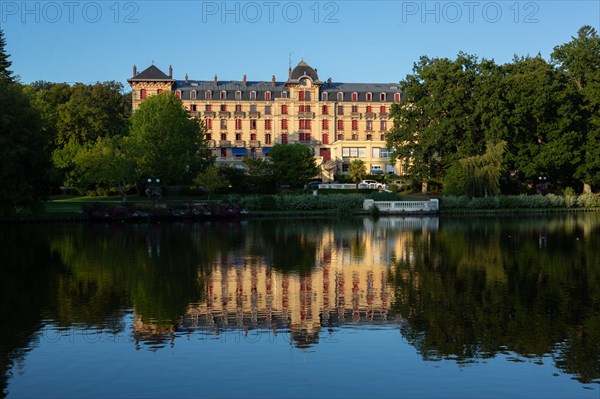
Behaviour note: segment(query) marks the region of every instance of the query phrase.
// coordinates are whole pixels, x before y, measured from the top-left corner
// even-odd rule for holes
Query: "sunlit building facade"
[[[170,66],[168,75],[153,65],[139,73],[134,65],[134,74],[128,81],[131,86],[133,112],[149,96],[168,91],[175,93],[192,115],[203,121],[207,129],[206,138],[218,162],[238,164],[246,157],[268,157],[270,147],[277,143],[300,143],[313,148],[317,163],[321,168],[324,180],[331,180],[335,174],[345,173],[352,159],[363,159],[370,174],[401,173],[400,165],[390,165],[390,153],[386,147],[386,134],[391,127],[390,108],[393,103],[399,103],[402,99],[399,83],[346,83],[334,82],[330,77],[325,81],[320,80],[316,69],[302,61],[294,68],[289,68],[287,80],[278,82],[274,74],[269,81],[249,81],[244,74],[242,81],[221,81],[216,74],[213,80],[190,80],[186,73],[185,80],[175,80]]]

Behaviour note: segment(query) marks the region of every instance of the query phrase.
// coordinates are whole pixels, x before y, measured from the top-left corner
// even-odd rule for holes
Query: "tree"
[[[183,108],[181,100],[171,93],[164,93],[147,98],[131,118],[130,136],[128,140],[130,145],[131,156],[136,160],[136,170],[138,178],[144,179],[150,177],[159,178],[167,184],[188,182],[213,161],[205,139],[205,129],[203,124],[196,119],[190,119],[188,111]]]
[[[10,55],[6,53],[5,47],[6,43],[3,30],[0,27],[0,79],[4,80],[8,82],[14,82],[15,78],[13,77],[12,73],[9,69],[12,63],[9,59]]]
[[[273,174],[278,184],[282,184],[289,185],[294,188],[302,187],[311,179],[319,174],[319,169],[316,165],[313,152],[311,148],[301,144],[275,144],[270,151],[270,157],[273,169]]]
[[[500,142],[496,144],[488,143],[486,151],[483,155],[474,156],[461,159],[459,163],[465,172],[466,178],[464,182],[464,188],[465,194],[472,197],[493,196],[500,194],[500,189],[499,180],[502,170],[502,164],[503,154],[506,142]]]
[[[47,195],[47,175],[50,165],[47,150],[47,142],[41,130],[41,123],[39,115],[29,102],[20,85],[4,77],[0,77],[0,160],[0,218],[15,217],[21,213],[39,209],[41,205],[41,200]]]
[[[580,131],[583,136],[583,158],[576,169],[575,176],[584,182],[584,191],[591,191],[591,185],[600,186],[600,38],[596,30],[588,24],[579,29],[577,37],[573,37],[569,43],[555,47],[551,57],[555,65],[567,74],[569,79],[583,99],[582,110],[584,124],[580,124]]]
[[[350,177],[356,184],[358,189],[358,182],[363,179],[366,173],[366,166],[363,160],[355,159],[351,161],[348,171]]]
[[[203,187],[208,194],[209,200],[211,193],[223,188],[228,187],[229,181],[223,176],[219,167],[213,164],[206,168],[203,172],[200,172],[193,182]]]

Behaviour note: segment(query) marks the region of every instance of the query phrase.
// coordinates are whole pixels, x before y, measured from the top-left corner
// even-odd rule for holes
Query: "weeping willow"
[[[495,196],[500,193],[499,179],[501,174],[502,166],[502,159],[506,142],[502,141],[496,144],[487,143],[485,154],[464,158],[459,160],[459,164],[464,170],[466,174],[464,185],[465,194],[471,197]]]

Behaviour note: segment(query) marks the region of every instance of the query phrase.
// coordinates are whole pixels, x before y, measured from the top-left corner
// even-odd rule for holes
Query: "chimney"
[[[185,79],[186,85],[188,82],[188,75],[186,72]]]
[[[276,85],[276,80],[275,75],[272,75],[272,80],[271,84],[272,82],[272,87],[275,87]]]
[[[214,86],[217,87],[218,85],[218,79],[217,74],[215,74],[214,79]]]
[[[133,67],[133,76],[136,76],[137,74],[137,68],[135,64]]]
[[[169,67],[169,77],[172,78],[173,74],[173,70],[171,64]]]
[[[328,88],[331,88],[332,84],[332,79],[330,76],[327,81],[328,85]]]
[[[291,80],[292,70],[291,65],[289,68],[288,76],[288,80]]]
[[[247,84],[247,78],[245,73],[243,76],[243,87],[246,88]]]

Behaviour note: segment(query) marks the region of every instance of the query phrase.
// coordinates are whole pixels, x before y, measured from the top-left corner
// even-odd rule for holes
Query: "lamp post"
[[[148,177],[147,182],[148,182],[148,186],[145,191],[145,194],[150,198],[155,200],[158,199],[162,198],[162,190],[159,185],[160,183],[160,179],[158,179],[158,178],[154,180]],[[154,187],[153,185],[154,182]]]

